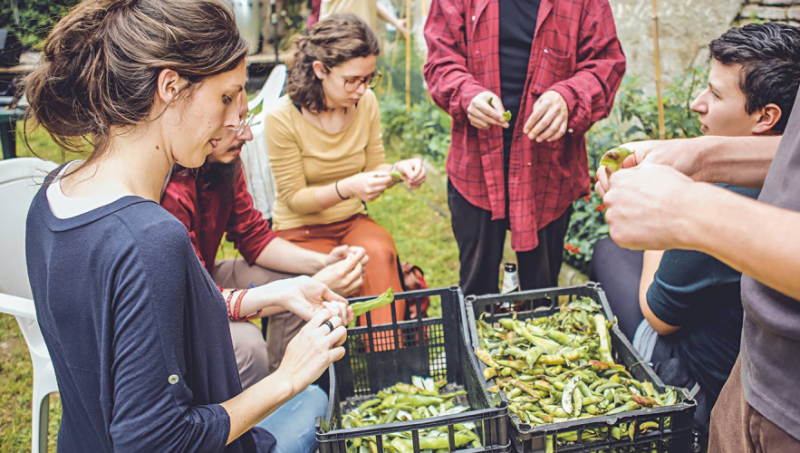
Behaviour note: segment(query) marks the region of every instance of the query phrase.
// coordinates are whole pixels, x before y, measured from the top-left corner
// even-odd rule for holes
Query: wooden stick
[[[658,5],[656,0],[652,0],[654,43],[654,56],[655,74],[656,90],[658,107],[659,137],[663,141],[666,137],[665,122],[664,107],[662,99],[661,70],[660,58],[659,41]]]
[[[388,87],[387,92],[387,97],[391,95],[392,89],[392,73],[395,67],[397,48],[399,43],[400,31],[396,29],[396,34],[392,50],[391,57],[391,62],[387,76]],[[402,8],[399,15],[399,19],[402,19],[405,12]]]
[[[406,106],[407,114],[409,114],[408,121],[410,121],[410,112],[411,106],[410,87],[411,53],[412,40],[411,27],[411,0],[406,0],[406,29],[408,32],[408,38],[406,41],[406,72],[405,76],[406,92]]]

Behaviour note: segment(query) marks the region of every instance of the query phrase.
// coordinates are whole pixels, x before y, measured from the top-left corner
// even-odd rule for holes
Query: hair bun
[[[134,4],[138,2],[138,0],[105,0],[104,5],[105,8],[110,11],[121,9],[134,6]]]
[[[87,137],[94,150],[94,156],[106,150],[113,136],[112,128],[134,128],[146,123],[153,107],[158,72],[166,68],[176,71],[192,83],[233,69],[241,63],[250,47],[238,31],[232,13],[216,0],[83,0],[54,26],[45,43],[42,61],[39,67],[25,79],[24,86],[29,105],[27,118],[44,127],[65,151],[76,151],[86,147]]]

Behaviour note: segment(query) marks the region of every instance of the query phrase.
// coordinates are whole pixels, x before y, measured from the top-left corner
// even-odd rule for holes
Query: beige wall
[[[737,17],[742,6],[742,0],[659,0],[659,32],[662,72],[662,80],[667,81],[680,74],[693,65],[703,63],[707,57],[706,48],[709,42],[730,28],[732,23]],[[646,83],[654,80],[652,4],[650,0],[610,0],[619,36],[628,60],[628,73],[637,75]]]
[[[736,24],[747,22],[752,18],[760,20],[776,20],[800,26],[800,0],[659,0],[659,21],[662,79],[667,82],[691,66],[705,63],[708,57],[707,44]],[[654,78],[652,0],[610,0],[621,41],[628,60],[628,73],[640,76],[644,82],[652,82]]]

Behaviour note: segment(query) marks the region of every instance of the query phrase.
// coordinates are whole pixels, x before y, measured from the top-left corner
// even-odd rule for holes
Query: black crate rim
[[[500,453],[511,452],[512,442],[504,428],[508,423],[508,408],[504,401],[497,406],[470,410],[459,414],[441,416],[420,420],[414,420],[389,424],[358,428],[341,428],[331,429],[329,422],[333,417],[335,406],[335,393],[338,393],[337,376],[334,363],[329,366],[330,386],[329,402],[325,419],[318,417],[315,423],[317,440],[321,447],[325,444],[334,444],[333,452],[337,452],[336,443],[352,438],[382,436],[393,433],[414,432],[418,434],[419,430],[440,427],[469,422],[479,424],[496,423],[499,438],[505,438],[505,445],[485,445],[480,448],[463,448],[454,451],[462,453],[496,452]],[[462,309],[465,301],[459,287],[453,286],[442,288],[411,291],[394,294],[395,298],[407,300],[429,296],[441,296],[446,293],[455,297],[455,313],[449,313],[456,322],[456,333],[465,351],[469,366],[478,378],[479,389],[483,386],[474,356],[470,353],[467,340],[464,336],[465,332]],[[396,330],[406,326],[418,326],[427,327],[443,324],[443,318],[427,318],[402,321],[393,320],[388,329]],[[373,328],[368,317],[368,325],[348,330],[348,337],[370,332]],[[375,296],[350,299],[350,303],[373,299]],[[486,394],[484,390],[483,398],[490,402]],[[447,316],[443,304],[443,316]]]
[[[524,423],[513,413],[509,412],[509,423],[519,435],[521,441],[529,441],[536,436],[553,435],[564,432],[580,431],[583,426],[603,424],[611,426],[643,418],[685,414],[691,418],[696,408],[696,403],[684,388],[674,387],[678,394],[680,403],[665,407],[640,409],[613,415],[604,415],[536,426]],[[551,300],[551,305],[542,315],[558,309],[558,296],[579,296],[590,297],[587,293],[596,295],[605,316],[610,320],[614,318],[606,297],[599,284],[592,282],[582,285],[522,291],[512,293],[480,296],[470,295],[466,297],[462,315],[464,319],[465,334],[474,359],[474,350],[478,342],[474,305],[478,303],[484,305],[507,302],[513,302],[523,299],[538,299],[547,298]],[[666,386],[663,382],[632,346],[615,324],[610,331],[635,359],[640,369],[660,392]],[[670,428],[662,432],[670,436],[692,433],[692,424],[676,429]],[[586,444],[586,448],[593,448],[597,445],[619,446],[623,444],[615,440]],[[487,368],[485,364],[475,359],[480,372]],[[488,387],[483,379],[483,388],[488,398]],[[501,391],[501,398],[507,402],[506,394]]]

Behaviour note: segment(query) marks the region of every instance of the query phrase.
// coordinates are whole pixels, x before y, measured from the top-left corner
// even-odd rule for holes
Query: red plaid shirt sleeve
[[[273,239],[277,237],[276,233],[270,229],[268,221],[264,219],[261,212],[255,209],[252,198],[247,189],[244,172],[240,170],[235,184],[233,205],[226,229],[227,237],[250,265],[254,264],[261,253]]]
[[[615,94],[624,73],[625,61],[617,36],[613,17],[609,4],[604,1],[586,1],[579,29],[576,74],[570,78],[555,84],[551,89],[559,93],[566,101],[570,114],[568,126],[575,134],[582,135],[587,132],[594,123],[606,117],[612,108]]]
[[[467,109],[474,96],[486,90],[467,69],[466,46],[464,29],[467,25],[465,21],[464,1],[438,1],[434,0],[424,29],[429,56],[423,69],[430,94],[435,103],[459,121],[467,121]]]

